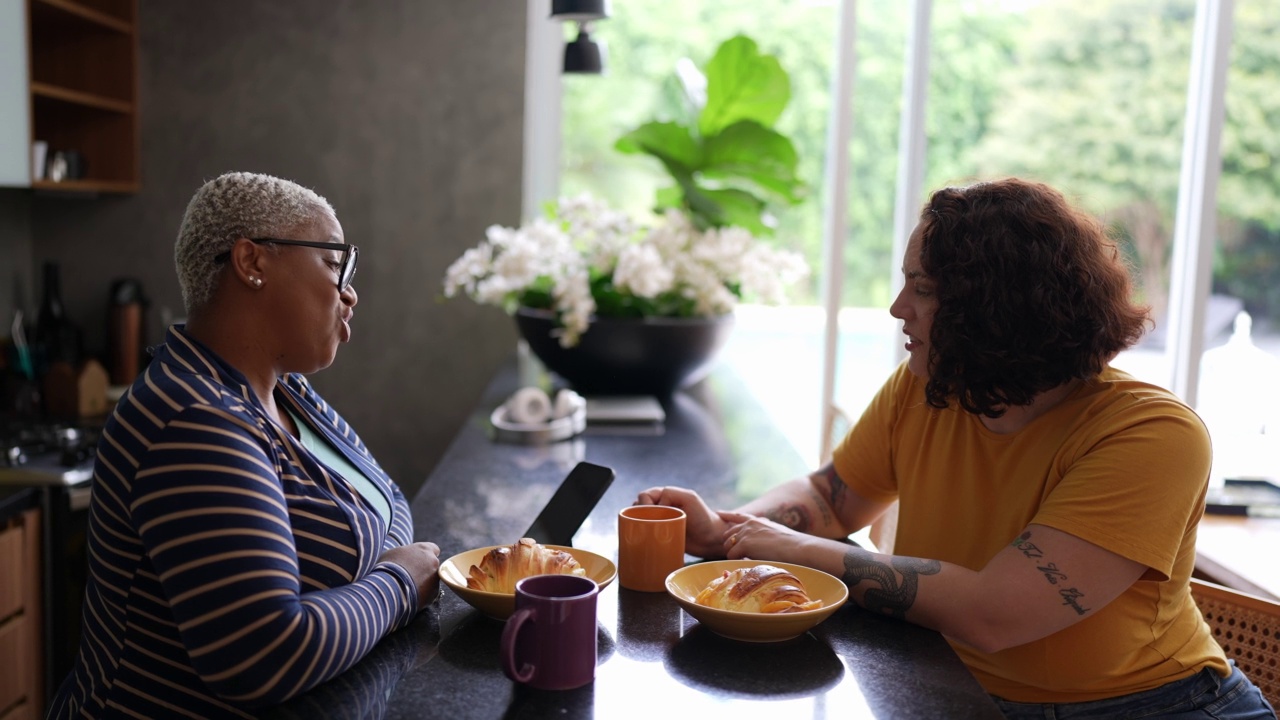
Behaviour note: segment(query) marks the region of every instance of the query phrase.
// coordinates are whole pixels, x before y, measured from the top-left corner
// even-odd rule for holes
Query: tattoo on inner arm
[[[837,515],[844,500],[846,488],[843,482],[836,473],[832,464],[828,464],[810,475],[809,495],[821,516],[822,523],[827,527],[840,525]],[[817,528],[805,528],[806,531],[812,531]],[[822,483],[827,484],[823,493]]]
[[[1027,531],[1015,539],[1010,545],[1018,549],[1028,558],[1039,558],[1043,557],[1043,552],[1034,544],[1030,542],[1031,533]]]
[[[1045,575],[1047,581],[1051,584],[1057,585],[1060,580],[1065,580],[1069,577],[1057,568],[1055,563],[1051,562],[1043,566],[1037,566],[1037,569]]]
[[[865,609],[899,619],[905,619],[905,614],[912,606],[916,598],[919,576],[937,574],[941,569],[941,561],[906,557],[893,557],[887,562],[878,561],[872,553],[856,548],[847,552],[844,558],[845,571],[841,579],[851,588],[866,580],[878,583],[878,588],[869,588],[865,591],[861,604]]]
[[[1082,605],[1079,599],[1085,596],[1083,592],[1074,587],[1068,588],[1063,587],[1058,591],[1064,605],[1071,607],[1079,615],[1083,615],[1091,609]],[[1010,544],[1019,550],[1028,558],[1042,558],[1044,555],[1037,546],[1030,542],[1031,532],[1027,530]],[[1057,567],[1053,561],[1042,564],[1037,563],[1036,567],[1050,584],[1055,585],[1068,579],[1068,575]]]
[[[837,513],[841,511],[847,497],[847,487],[836,471],[833,464],[829,463],[819,471],[821,476],[827,482],[829,495],[827,499],[831,506]]]
[[[779,507],[764,514],[766,518],[792,529],[802,532],[808,532],[812,526],[812,520],[810,510],[802,504],[792,504]]]
[[[821,519],[824,524],[828,526],[834,524],[836,520],[831,509],[817,489],[811,486],[809,490],[809,494],[821,515]]]
[[[1090,610],[1084,607],[1080,604],[1079,599],[1085,594],[1074,588],[1065,588],[1058,591],[1063,600],[1063,604],[1069,606],[1076,611],[1078,615],[1083,615]]]

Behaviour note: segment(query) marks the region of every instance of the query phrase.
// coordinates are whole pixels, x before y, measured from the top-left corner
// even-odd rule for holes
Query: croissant
[[[568,574],[585,576],[585,570],[573,556],[566,552],[546,547],[529,538],[522,538],[513,545],[493,548],[481,560],[479,564],[470,566],[467,586],[471,589],[502,593],[515,593],[515,582],[526,577],[543,574]]]
[[[797,612],[817,609],[823,606],[823,600],[811,600],[799,578],[787,570],[772,565],[762,564],[751,567],[725,571],[722,576],[712,581],[695,598],[695,603],[714,608],[744,612],[773,613]]]

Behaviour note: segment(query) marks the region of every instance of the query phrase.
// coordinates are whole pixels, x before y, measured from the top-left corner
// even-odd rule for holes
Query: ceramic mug
[[[580,687],[594,681],[597,658],[597,601],[600,587],[590,578],[570,575],[538,575],[525,578],[515,584],[515,611],[506,621],[500,641],[500,655],[504,672],[511,680],[544,690],[566,690]]]
[[[618,578],[621,585],[628,589],[647,592],[661,592],[665,590],[665,580],[668,574],[684,566],[686,514],[678,508],[655,505],[638,505],[625,508],[618,514]]]

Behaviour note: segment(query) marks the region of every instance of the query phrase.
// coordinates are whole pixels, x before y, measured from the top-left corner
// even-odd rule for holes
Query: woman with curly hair
[[[646,489],[636,503],[680,506],[688,513],[687,549],[692,555],[794,562],[843,577],[852,601],[870,610],[939,630],[1009,717],[1084,717],[1275,718],[1258,689],[1226,659],[1199,613],[1188,588],[1210,465],[1210,439],[1201,419],[1172,393],[1111,367],[1112,358],[1139,339],[1148,323],[1148,309],[1132,303],[1129,271],[1101,224],[1048,186],[1013,178],[936,191],[926,204],[904,254],[904,287],[889,310],[903,325],[909,357],[891,376],[821,470],[775,488],[735,511],[714,511],[687,488]],[[847,535],[870,524],[897,500],[900,507],[893,556],[847,543]]]

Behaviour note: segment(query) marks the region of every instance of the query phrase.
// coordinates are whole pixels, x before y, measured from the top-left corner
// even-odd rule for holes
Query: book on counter
[[[661,403],[654,396],[595,396],[586,398],[586,419],[588,432],[607,434],[627,434],[660,435],[664,431],[666,415]]]
[[[1256,517],[1280,517],[1280,486],[1266,479],[1254,478],[1227,478],[1222,488],[1211,488],[1206,499],[1206,514],[1233,515]]]

